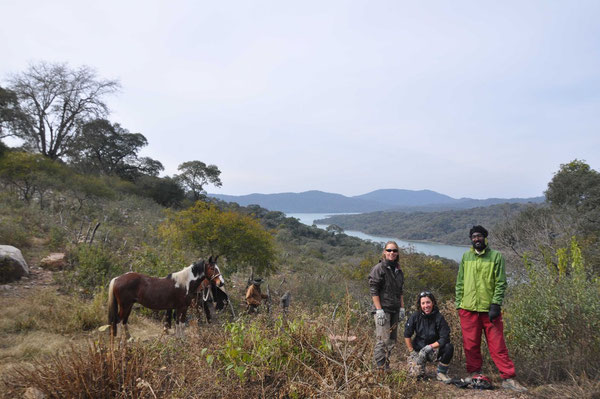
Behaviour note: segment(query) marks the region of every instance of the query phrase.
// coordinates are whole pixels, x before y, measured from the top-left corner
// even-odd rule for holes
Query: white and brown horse
[[[108,303],[109,309],[108,313],[109,323],[111,327],[111,336],[117,336],[117,323],[122,322],[126,336],[129,336],[127,322],[134,303],[139,303],[143,306],[153,310],[161,310],[176,309],[176,336],[183,337],[187,309],[199,286],[206,280],[210,281],[216,273],[215,270],[216,264],[212,257],[208,261],[200,260],[178,272],[170,274],[165,278],[156,278],[137,273],[130,272],[117,277],[110,281]]]

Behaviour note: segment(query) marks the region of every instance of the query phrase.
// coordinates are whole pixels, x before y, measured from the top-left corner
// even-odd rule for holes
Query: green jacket
[[[501,253],[486,247],[482,254],[477,254],[473,248],[463,254],[459,268],[456,286],[456,294],[455,301],[457,310],[461,308],[466,310],[480,312],[488,312],[492,303],[502,305],[507,284],[505,269],[504,259]]]

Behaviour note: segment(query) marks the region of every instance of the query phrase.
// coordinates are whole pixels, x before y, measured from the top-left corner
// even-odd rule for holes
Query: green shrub
[[[18,218],[0,217],[0,243],[3,245],[11,245],[18,248],[28,247],[30,245],[28,238],[28,232],[26,228]]]
[[[545,273],[534,267],[526,260],[526,266],[529,276],[529,282],[521,284],[514,289],[506,302],[505,312],[506,330],[506,338],[520,373],[530,380],[563,380],[575,375],[586,374],[593,378],[598,378],[600,371],[600,296],[600,290],[597,283],[586,278],[583,262],[577,243],[573,241],[570,251],[558,250],[560,270],[555,274],[549,272]]]
[[[111,278],[123,273],[123,269],[114,251],[107,247],[101,246],[83,244],[76,247],[70,254],[75,268],[65,274],[65,278],[68,283],[73,283],[84,289],[84,293],[91,294],[99,287],[107,286]]]

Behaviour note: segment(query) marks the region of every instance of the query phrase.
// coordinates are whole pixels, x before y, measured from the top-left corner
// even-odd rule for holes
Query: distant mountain
[[[330,193],[315,190],[298,193],[254,194],[239,196],[216,194],[208,194],[209,196],[228,202],[235,202],[243,206],[255,204],[268,209],[290,213],[359,213],[389,210],[408,212],[431,212],[445,210],[467,209],[505,203],[539,203],[544,201],[544,197],[503,199],[499,198],[493,198],[480,200],[468,198],[455,199],[446,195],[428,190],[382,189],[356,196],[348,197],[340,194]]]
[[[426,204],[445,204],[458,201],[446,195],[429,190],[417,190],[419,191],[400,189],[381,189],[368,193],[353,197],[366,200],[375,201],[380,203],[387,204],[393,207],[406,206],[412,206]]]
[[[280,211],[288,213],[336,213],[343,212],[358,213],[389,209],[390,205],[370,200],[344,196],[340,194],[329,193],[313,190],[300,193],[255,194],[236,196],[217,194],[207,194],[210,196],[228,202],[235,202],[242,206],[257,204],[264,208],[274,211]]]

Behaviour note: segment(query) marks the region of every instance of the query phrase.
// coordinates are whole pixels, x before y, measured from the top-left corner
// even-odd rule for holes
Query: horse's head
[[[205,272],[207,280],[212,284],[218,287],[224,286],[224,279],[220,272],[219,268],[217,264],[218,255],[215,257],[211,256],[208,261],[206,270]]]

